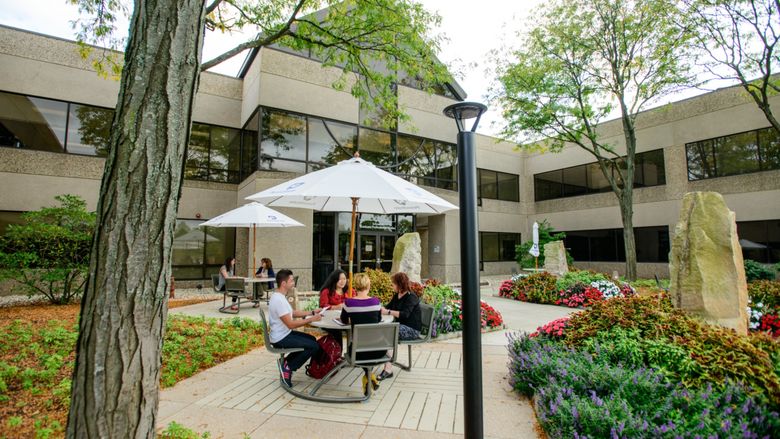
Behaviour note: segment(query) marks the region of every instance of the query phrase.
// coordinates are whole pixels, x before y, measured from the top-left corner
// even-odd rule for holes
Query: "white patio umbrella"
[[[252,202],[227,212],[198,225],[201,227],[252,227],[253,233],[252,262],[248,277],[252,277],[256,268],[255,254],[256,246],[256,227],[303,227],[303,224],[283,214],[256,202]]]
[[[529,251],[530,254],[535,257],[535,269],[538,269],[538,256],[540,255],[539,242],[539,226],[537,222],[534,222],[533,226],[533,230],[532,234],[533,244]]]
[[[294,207],[311,209],[321,211],[352,212],[352,225],[349,254],[349,285],[351,291],[352,283],[354,243],[357,212],[387,214],[416,213],[436,214],[456,209],[455,205],[399,177],[378,168],[371,163],[362,159],[356,154],[355,158],[343,161],[334,166],[310,173],[252,195],[246,198],[273,207]]]

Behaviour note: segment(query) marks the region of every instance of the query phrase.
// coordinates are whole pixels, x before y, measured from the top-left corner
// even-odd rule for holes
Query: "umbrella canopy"
[[[739,239],[739,241],[738,241],[740,245],[743,249],[763,249],[767,248],[767,246],[763,244],[757,243],[756,242],[745,239]]]
[[[256,251],[256,227],[303,227],[303,224],[281,213],[255,202],[252,202],[227,212],[200,224],[199,227],[251,227],[253,231],[252,266],[248,273],[251,278],[256,267],[255,255]]]
[[[539,257],[539,224],[535,220],[534,223],[533,242],[534,244],[528,252],[534,257],[537,258]]]
[[[357,157],[339,163],[334,166],[310,173],[247,197],[249,199],[273,207],[295,207],[323,211],[347,212],[353,209],[353,199],[359,199],[359,212],[388,214],[417,213],[437,214],[456,209],[455,205],[399,177],[378,168],[371,163]]]
[[[249,203],[213,218],[199,225],[201,227],[205,226],[212,227],[250,227],[254,226],[263,227],[303,227],[303,224],[283,214],[265,206],[259,203]]]
[[[351,292],[352,282],[355,226],[357,212],[387,214],[415,213],[420,214],[437,214],[458,208],[445,200],[362,159],[356,154],[354,158],[340,162],[334,166],[310,173],[247,197],[249,199],[270,206],[306,208],[321,211],[352,211],[352,224],[349,253],[349,286]]]

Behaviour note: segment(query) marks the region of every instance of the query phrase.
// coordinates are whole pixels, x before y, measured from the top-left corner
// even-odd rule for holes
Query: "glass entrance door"
[[[379,269],[388,273],[391,269],[393,252],[396,240],[396,236],[387,234],[373,234],[361,233],[359,241],[359,252],[358,271],[362,271],[366,268]]]

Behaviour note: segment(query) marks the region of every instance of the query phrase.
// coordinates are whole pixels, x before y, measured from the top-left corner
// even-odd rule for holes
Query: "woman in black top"
[[[395,293],[387,306],[381,309],[382,314],[392,315],[399,324],[399,340],[412,340],[419,339],[422,326],[421,318],[420,301],[416,294],[410,291],[410,281],[406,273],[398,272],[391,277],[392,285]],[[379,381],[392,377],[392,363],[386,363],[383,372],[378,376]]]

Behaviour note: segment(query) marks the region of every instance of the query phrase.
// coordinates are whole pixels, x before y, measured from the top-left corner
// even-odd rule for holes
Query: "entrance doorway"
[[[397,236],[394,234],[381,234],[361,232],[359,241],[360,245],[359,249],[358,272],[362,272],[365,268],[380,269],[385,272],[390,272],[392,265],[393,252]]]

